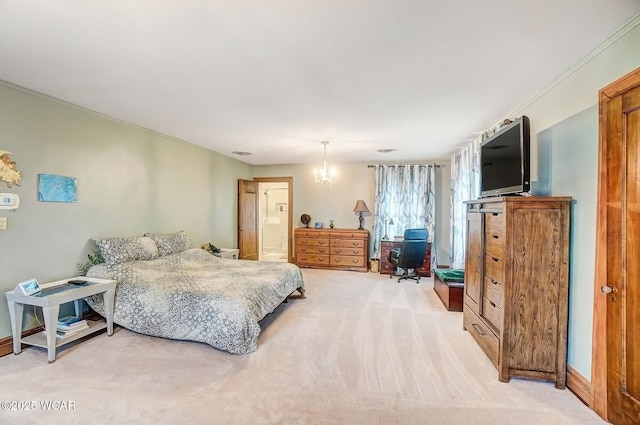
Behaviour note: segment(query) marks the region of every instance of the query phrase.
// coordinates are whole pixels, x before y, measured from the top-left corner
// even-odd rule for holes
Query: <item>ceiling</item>
[[[328,140],[327,159],[341,162],[364,161],[410,161],[449,158],[461,145],[514,111],[562,75],[640,11],[640,0],[464,0],[450,1],[426,0],[146,0],[0,0],[0,79],[97,112],[197,144],[255,165],[317,162],[323,151],[321,141]],[[251,156],[234,156],[233,151],[252,152]],[[377,149],[397,149],[390,153],[379,153]]]

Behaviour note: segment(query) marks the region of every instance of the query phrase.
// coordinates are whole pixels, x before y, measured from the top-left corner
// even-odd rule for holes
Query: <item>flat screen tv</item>
[[[504,127],[488,139],[482,143],[480,155],[481,165],[481,197],[528,193],[530,189],[530,130],[528,117],[523,116]]]

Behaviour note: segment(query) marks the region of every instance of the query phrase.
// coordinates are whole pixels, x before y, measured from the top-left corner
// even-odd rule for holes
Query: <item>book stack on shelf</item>
[[[82,319],[75,316],[68,316],[59,319],[57,323],[56,336],[58,338],[64,338],[75,334],[76,333],[89,328],[89,324],[88,324],[86,319]]]

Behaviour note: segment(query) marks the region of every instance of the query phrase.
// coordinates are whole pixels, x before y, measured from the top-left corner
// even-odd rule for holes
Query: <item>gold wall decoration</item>
[[[21,178],[20,171],[15,169],[16,163],[15,161],[11,160],[10,156],[14,155],[13,153],[6,150],[0,150],[0,181],[4,182],[10,189],[13,184],[20,185]]]

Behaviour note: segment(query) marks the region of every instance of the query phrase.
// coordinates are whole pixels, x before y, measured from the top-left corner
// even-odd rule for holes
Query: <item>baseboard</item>
[[[0,339],[0,357],[13,353],[13,336],[8,336]],[[40,326],[30,329],[24,330],[22,333],[22,338],[23,338],[41,331],[44,329]],[[22,349],[28,346],[23,344]]]
[[[588,380],[570,366],[567,366],[567,375],[566,386],[584,403],[591,408],[593,404],[591,396],[591,384],[589,380]]]

